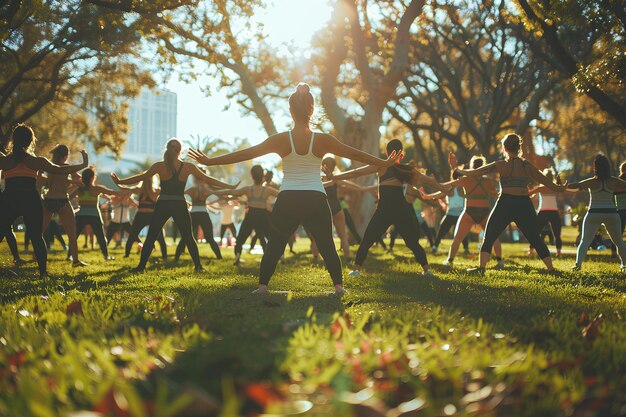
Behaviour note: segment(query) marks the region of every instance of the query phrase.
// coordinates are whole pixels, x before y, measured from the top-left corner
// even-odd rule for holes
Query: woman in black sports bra
[[[118,178],[114,172],[111,175],[115,183],[123,185],[134,184],[140,181],[151,181],[153,176],[159,175],[161,182],[161,192],[157,201],[150,223],[147,237],[142,250],[139,265],[132,271],[140,273],[144,270],[153,248],[155,242],[167,220],[172,217],[185,241],[193,260],[196,271],[201,271],[202,267],[200,261],[198,247],[191,229],[191,220],[184,194],[185,187],[187,179],[190,175],[217,188],[236,188],[237,185],[231,186],[205,174],[195,165],[179,160],[182,149],[181,143],[176,139],[170,139],[167,143],[163,160],[154,164],[145,172],[123,179]]]
[[[12,151],[10,155],[0,158],[0,168],[3,172],[6,186],[4,196],[11,204],[4,204],[0,216],[0,237],[10,228],[17,217],[22,216],[32,242],[39,269],[41,279],[47,279],[47,254],[46,247],[43,237],[43,209],[40,194],[35,182],[39,171],[43,171],[53,174],[60,174],[69,175],[87,166],[88,160],[86,152],[80,151],[83,159],[82,164],[59,166],[42,157],[33,156],[31,149],[36,141],[33,130],[28,126],[20,124],[13,130],[11,139]]]
[[[564,191],[565,187],[552,182],[529,162],[520,157],[522,140],[517,134],[508,134],[502,141],[503,150],[505,154],[505,160],[493,162],[477,169],[463,170],[458,168],[458,164],[455,157],[451,155],[450,164],[457,169],[460,174],[475,178],[487,173],[493,173],[497,172],[500,176],[501,192],[487,222],[484,239],[481,248],[479,267],[468,271],[483,273],[490,256],[494,242],[509,224],[514,221],[531,245],[535,247],[539,255],[550,273],[554,270],[549,250],[539,235],[537,216],[529,195],[528,185],[532,182],[538,182],[555,191],[560,192]]]

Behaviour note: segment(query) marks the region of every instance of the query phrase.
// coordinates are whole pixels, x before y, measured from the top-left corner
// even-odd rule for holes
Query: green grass
[[[232,248],[225,251],[226,260],[207,262],[208,245],[200,245],[207,273],[194,274],[188,254],[176,265],[153,260],[145,274],[129,274],[138,257],[123,259],[120,250],[112,250],[118,261],[104,263],[97,251],[87,251],[83,259],[92,264],[84,269],[71,269],[60,251],[51,253],[50,271],[56,280],[45,285],[38,280],[34,263],[21,268],[19,279],[0,279],[0,416],[58,416],[85,409],[111,416],[167,416],[254,415],[267,410],[286,416],[308,400],[313,406],[306,415],[361,416],[429,416],[452,415],[510,416],[606,416],[626,414],[626,278],[616,261],[592,251],[582,272],[569,272],[574,255],[555,260],[556,267],[566,272],[556,276],[543,274],[541,261],[526,257],[523,245],[505,245],[506,270],[489,272],[483,277],[465,274],[463,267],[476,262],[459,256],[455,270],[441,266],[445,253],[428,257],[438,278],[426,279],[417,274],[420,269],[402,245],[393,256],[375,247],[368,256],[364,277],[346,280],[347,295],[341,298],[329,294],[333,287],[323,265],[312,265],[308,254],[289,255],[272,280],[271,287],[276,292],[261,298],[249,294],[256,285],[259,255],[245,255],[242,269],[231,266]],[[4,268],[10,265],[6,245],[1,245],[0,256]],[[307,241],[301,239],[296,250],[306,252]],[[566,241],[573,241],[573,230],[567,229]]]

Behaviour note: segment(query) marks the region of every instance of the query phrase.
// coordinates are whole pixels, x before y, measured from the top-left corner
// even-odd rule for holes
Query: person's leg
[[[338,235],[343,253],[346,259],[350,259],[350,247],[347,232],[344,211],[338,211],[332,218],[332,220]]]
[[[261,262],[259,280],[260,289],[265,288],[268,284],[284,251],[286,245],[289,238],[296,230],[300,223],[299,218],[295,216],[294,209],[299,193],[286,193],[284,192],[279,194],[270,217],[270,224],[269,237],[266,250],[263,255]]]
[[[342,268],[341,261],[337,252],[333,238],[332,231],[332,215],[325,196],[316,201],[317,208],[312,211],[311,216],[307,216],[303,223],[306,225],[307,229],[311,232],[316,243],[320,254],[324,261],[327,269],[331,276],[334,286],[342,285]]]
[[[550,252],[547,246],[540,236],[537,220],[537,216],[530,198],[526,199],[522,199],[515,206],[513,213],[513,218],[518,228],[532,246],[536,249],[538,255],[542,260],[549,271],[553,270],[553,267]]]
[[[217,259],[222,259],[222,257],[220,249],[214,238],[213,229],[213,225],[211,221],[210,217],[208,213],[204,212],[205,213],[197,213],[198,215],[196,221],[201,227],[203,231],[205,239],[209,244]]]
[[[4,235],[8,246],[13,257],[14,263],[18,264],[24,262],[20,257],[17,243],[16,238],[11,225],[8,225]]]
[[[195,212],[190,214],[191,221],[192,227],[192,232],[194,240],[197,244],[198,225],[199,226],[197,215],[200,213]],[[177,246],[175,253],[175,260],[178,261],[178,260],[185,250],[187,246],[185,239],[181,238]]]
[[[193,234],[192,227],[191,217],[186,205],[186,202],[182,201],[173,201],[171,205],[171,215],[178,228],[181,235],[181,239],[187,242],[186,244],[195,266],[196,271],[202,270],[197,242]],[[160,232],[163,226],[156,231]],[[155,239],[159,235],[156,232]]]
[[[621,261],[621,267],[624,268],[626,267],[626,245],[622,237],[621,226],[621,221],[619,216],[616,212],[615,214],[611,214],[605,215],[604,222],[603,222],[608,233],[610,238],[617,250],[618,255]]]
[[[32,194],[26,195],[14,202],[21,210],[23,214],[23,219],[33,245],[34,254],[38,264],[40,277],[44,278],[47,277],[47,254],[46,245],[44,240],[42,227],[43,223],[43,208],[38,192],[33,192]]]
[[[105,260],[109,260],[110,259],[108,251],[108,243],[105,237],[104,231],[104,227],[100,217],[98,216],[86,216],[89,218],[88,221],[94,234],[96,237],[97,241],[102,253]]]
[[[172,208],[171,201],[165,201],[157,200],[154,211],[151,216],[149,226],[148,233],[142,249],[139,263],[135,270],[136,271],[143,271],[147,263],[153,249],[156,240],[163,227],[172,214]]]
[[[58,214],[68,238],[69,253],[72,258],[73,263],[76,265],[80,264],[78,252],[77,233],[77,222],[72,206],[68,203],[59,210]]]
[[[13,225],[17,217],[17,213],[13,210],[8,207],[3,206],[0,212],[0,235],[5,238],[12,254],[15,264],[18,265],[24,262],[21,258],[19,254],[18,246],[15,235],[13,229]]]
[[[407,208],[399,208],[394,216],[394,224],[395,228],[403,239],[407,247],[413,252],[415,259],[422,267],[425,274],[429,272],[429,267],[425,251],[424,250],[419,243],[419,224],[414,209],[407,205]]]
[[[358,271],[361,269],[370,248],[380,237],[384,231],[388,229],[393,220],[389,214],[380,207],[376,209],[376,210],[366,229],[361,243],[356,253],[354,269]]]
[[[138,212],[135,216],[132,223],[125,247],[125,257],[129,257],[132,249],[132,245],[136,242],[140,242],[139,234],[143,228],[149,224],[149,214],[142,212]]]
[[[116,222],[111,221],[106,229],[106,238],[107,246],[112,240],[112,239],[116,233],[120,230],[120,224]]]
[[[488,218],[485,228],[484,236],[480,254],[480,270],[484,269],[490,258],[492,249],[494,244],[501,234],[510,223],[512,220],[511,212],[515,206],[514,202],[511,201],[506,198],[500,197],[496,203]]]
[[[557,256],[560,256],[562,247],[562,240],[561,235],[562,229],[561,218],[558,211],[552,211],[551,214],[550,223],[554,238],[557,251]]]
[[[358,243],[360,244],[362,239],[357,229],[353,219],[348,209],[344,208],[343,210],[346,224],[350,232]]]
[[[234,264],[238,266],[243,246],[246,241],[250,235],[253,229],[253,222],[254,212],[249,211],[246,215],[240,227],[239,234],[237,238],[234,250],[235,258]]]
[[[395,245],[395,241],[399,235],[399,234],[396,228],[394,227],[391,232],[390,234],[389,249],[392,252]]]
[[[442,219],[439,229],[435,238],[434,245],[436,247],[438,247],[440,243],[443,238],[453,226],[455,226],[458,221],[459,217],[446,214]]]
[[[595,236],[596,232],[602,223],[602,215],[588,212],[583,219],[581,237],[580,242],[577,248],[576,263],[574,268],[580,268],[586,257],[588,249]]]
[[[468,213],[464,211],[462,215],[458,218],[457,223],[455,228],[453,240],[450,248],[447,260],[445,263],[449,264],[453,263],[455,257],[458,251],[459,247],[461,243],[466,237],[469,232],[475,223],[474,221]]]

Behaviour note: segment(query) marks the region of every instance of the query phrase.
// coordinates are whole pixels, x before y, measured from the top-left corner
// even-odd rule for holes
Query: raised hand
[[[404,155],[403,151],[399,152],[393,151],[388,157],[386,160],[385,166],[388,167],[400,162],[404,156]]]
[[[199,149],[198,148],[196,149],[189,149],[188,154],[188,156],[197,162],[206,165],[211,165],[210,159]]]
[[[322,167],[322,171],[323,171],[328,180],[332,180],[334,176],[332,170],[330,170],[327,166],[323,165]]]
[[[111,177],[116,185],[119,185],[120,180],[116,173],[113,172],[109,175],[111,175]]]
[[[448,162],[451,168],[457,168],[458,166],[458,160],[455,154],[451,152],[450,152],[448,156]]]
[[[81,150],[80,153],[82,157],[82,165],[86,167],[87,165],[88,167],[88,155],[86,151],[85,150]]]

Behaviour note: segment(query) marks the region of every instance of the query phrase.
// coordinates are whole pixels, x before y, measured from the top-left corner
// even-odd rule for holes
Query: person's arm
[[[39,170],[47,172],[53,174],[71,174],[76,172],[88,166],[88,154],[84,151],[80,151],[82,158],[82,163],[78,164],[70,165],[65,165],[61,166],[51,162],[47,159],[43,157],[34,157],[33,162],[34,160],[33,167]]]
[[[335,182],[341,187],[349,190],[356,191],[364,191],[366,187],[365,187],[353,182],[345,180],[336,180]]]
[[[377,173],[380,169],[380,167],[373,165],[367,165],[365,166],[346,171],[331,177],[332,180],[343,180],[362,176]]]
[[[248,191],[248,187],[243,187],[245,188],[235,189],[236,190],[228,189],[224,189],[212,191],[212,195],[213,194],[217,196],[233,196],[237,197],[246,195]]]
[[[497,171],[497,164],[502,161],[496,161],[491,163],[490,163],[476,169],[461,169],[457,167],[456,170],[462,175],[474,178],[477,178],[485,174],[493,173]]]
[[[221,181],[213,177],[206,174],[202,171],[194,164],[189,164],[191,170],[191,174],[197,179],[204,182],[213,188],[222,189],[233,189],[237,188],[240,182],[234,185],[229,184]]]
[[[626,191],[626,181],[616,177],[613,177],[613,183],[614,191],[617,192],[622,192]]]
[[[422,173],[418,170],[414,168],[413,171],[413,176],[410,182],[413,185],[423,184],[428,185],[444,193],[448,193],[451,189],[449,185],[442,185],[432,177],[429,176]]]
[[[191,149],[187,152],[189,157],[202,164],[208,166],[232,164],[250,160],[272,153],[276,153],[277,135],[272,135],[260,144],[241,150],[211,158],[207,157],[200,149]]]
[[[548,188],[542,185],[534,188],[529,191],[529,195],[532,199],[536,194],[540,193],[545,192]]]
[[[556,192],[562,192],[566,190],[566,186],[556,184],[552,181],[535,167],[529,163],[525,163],[525,169],[531,178],[533,180],[543,185],[549,189]]]
[[[328,150],[327,148],[327,153],[331,153],[337,156],[349,159],[370,165],[374,165],[380,167],[388,167],[401,160],[403,156],[402,151],[397,155],[395,151],[386,159],[382,159],[352,147],[341,142],[332,135],[324,135],[327,140]]]
[[[447,194],[442,192],[441,191],[429,194],[424,193],[420,190],[418,189],[422,198],[422,200],[432,200],[445,199],[445,198]]]
[[[116,173],[111,173],[111,176],[116,185],[126,185],[135,184],[141,181],[150,180],[156,173],[157,175],[157,170],[159,162],[153,164],[149,169],[141,173],[122,179],[118,177]]]
[[[123,198],[128,195],[129,191],[125,189],[120,190],[116,191],[109,188],[105,186],[99,185],[94,185],[90,188],[99,194],[102,194],[108,196],[117,196],[121,198]]]

